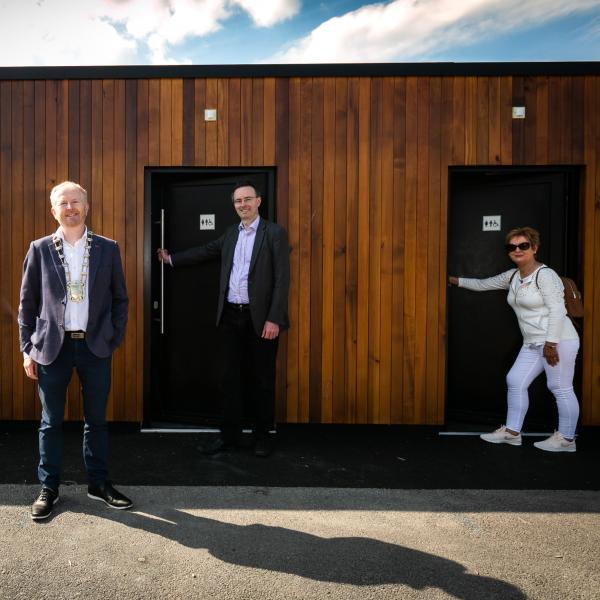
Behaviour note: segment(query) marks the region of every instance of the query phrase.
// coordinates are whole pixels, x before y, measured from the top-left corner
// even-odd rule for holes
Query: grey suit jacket
[[[270,321],[279,325],[281,331],[289,327],[288,311],[289,269],[289,245],[286,231],[280,226],[261,217],[254,243],[248,277],[248,289],[252,322],[257,335],[261,335],[265,321]],[[230,274],[233,264],[234,253],[239,233],[238,224],[229,227],[221,237],[202,246],[171,254],[171,262],[174,267],[196,264],[211,259],[221,258],[220,282],[217,312],[217,326],[221,319],[228,292]]]
[[[32,242],[24,261],[18,318],[21,351],[25,352],[36,362],[43,365],[51,364],[58,356],[64,340],[64,322],[67,294],[65,272],[50,235]],[[86,342],[92,353],[99,357],[108,357],[123,340],[128,314],[128,300],[118,244],[113,240],[93,234],[90,256],[88,284],[89,294],[89,307]]]

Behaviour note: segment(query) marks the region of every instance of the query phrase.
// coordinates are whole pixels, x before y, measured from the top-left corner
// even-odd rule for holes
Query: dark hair
[[[242,187],[252,187],[255,191],[255,195],[258,197],[262,197],[261,193],[254,183],[248,180],[242,180],[244,181],[239,181],[235,183],[231,193],[231,200],[233,201],[235,191]]]
[[[519,227],[511,229],[506,235],[505,241],[507,245],[510,241],[513,237],[525,237],[529,241],[532,246],[539,248],[540,244],[540,233],[535,229],[526,225],[525,227]]]

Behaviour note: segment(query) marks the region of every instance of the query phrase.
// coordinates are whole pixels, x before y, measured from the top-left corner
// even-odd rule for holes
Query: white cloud
[[[104,20],[95,8],[98,3],[93,0],[80,0],[73,2],[54,0],[20,0],[16,2],[6,0],[0,4],[0,66],[55,65],[123,64],[135,62],[137,47],[135,40],[121,35],[113,25]]]
[[[232,2],[238,5],[248,13],[256,25],[263,27],[269,27],[277,23],[295,16],[300,10],[300,0],[232,0]]]
[[[465,44],[514,29],[522,29],[542,24],[550,20],[595,7],[600,6],[600,0],[492,0],[395,0],[387,3],[371,4],[324,22],[307,36],[295,42],[287,49],[265,62],[299,63],[326,62],[381,62],[413,59],[433,50],[440,50],[458,44]]]
[[[241,9],[247,13],[257,26],[268,27],[296,15],[300,8],[300,0],[272,0],[263,2],[244,0],[0,0],[0,65],[56,65],[131,64],[149,62],[156,64],[190,62],[185,59],[173,57],[177,46],[188,39],[202,37],[219,30],[225,21]]]

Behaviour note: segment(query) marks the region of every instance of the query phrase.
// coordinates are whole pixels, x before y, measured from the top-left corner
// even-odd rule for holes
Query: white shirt
[[[66,331],[86,331],[88,321],[89,305],[89,263],[88,265],[88,272],[84,290],[84,300],[78,303],[70,301],[68,291],[67,294],[67,301],[65,311],[64,327]],[[70,272],[71,281],[80,281],[87,234],[87,226],[84,230],[83,236],[73,244],[66,241],[61,227],[59,227],[55,234],[63,240],[63,253]]]
[[[239,304],[249,304],[248,283],[249,270],[255,238],[259,223],[261,217],[257,216],[256,218],[250,225],[246,226],[241,221],[238,227],[239,231],[238,238],[235,249],[232,268],[230,273],[227,300],[232,303]]]
[[[564,287],[560,278],[554,270],[541,265],[536,271],[524,279],[520,279],[518,270],[512,269],[493,277],[483,279],[465,278],[459,278],[459,286],[475,291],[482,291],[498,289],[509,289],[507,301],[516,314],[523,338],[524,344],[542,344],[547,341],[554,343],[564,340],[575,339],[579,337],[573,324],[567,316],[564,300]]]

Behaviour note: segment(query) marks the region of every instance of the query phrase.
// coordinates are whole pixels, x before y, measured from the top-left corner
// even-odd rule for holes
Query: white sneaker
[[[543,441],[535,442],[534,446],[542,450],[553,452],[576,452],[576,447],[575,440],[569,441],[562,436],[558,431],[555,431],[553,435]]]
[[[514,435],[508,432],[504,425],[498,429],[493,432],[488,434],[483,434],[479,436],[484,441],[498,444],[505,443],[510,445],[514,445],[519,446],[522,444],[522,437],[520,433],[518,435]]]

